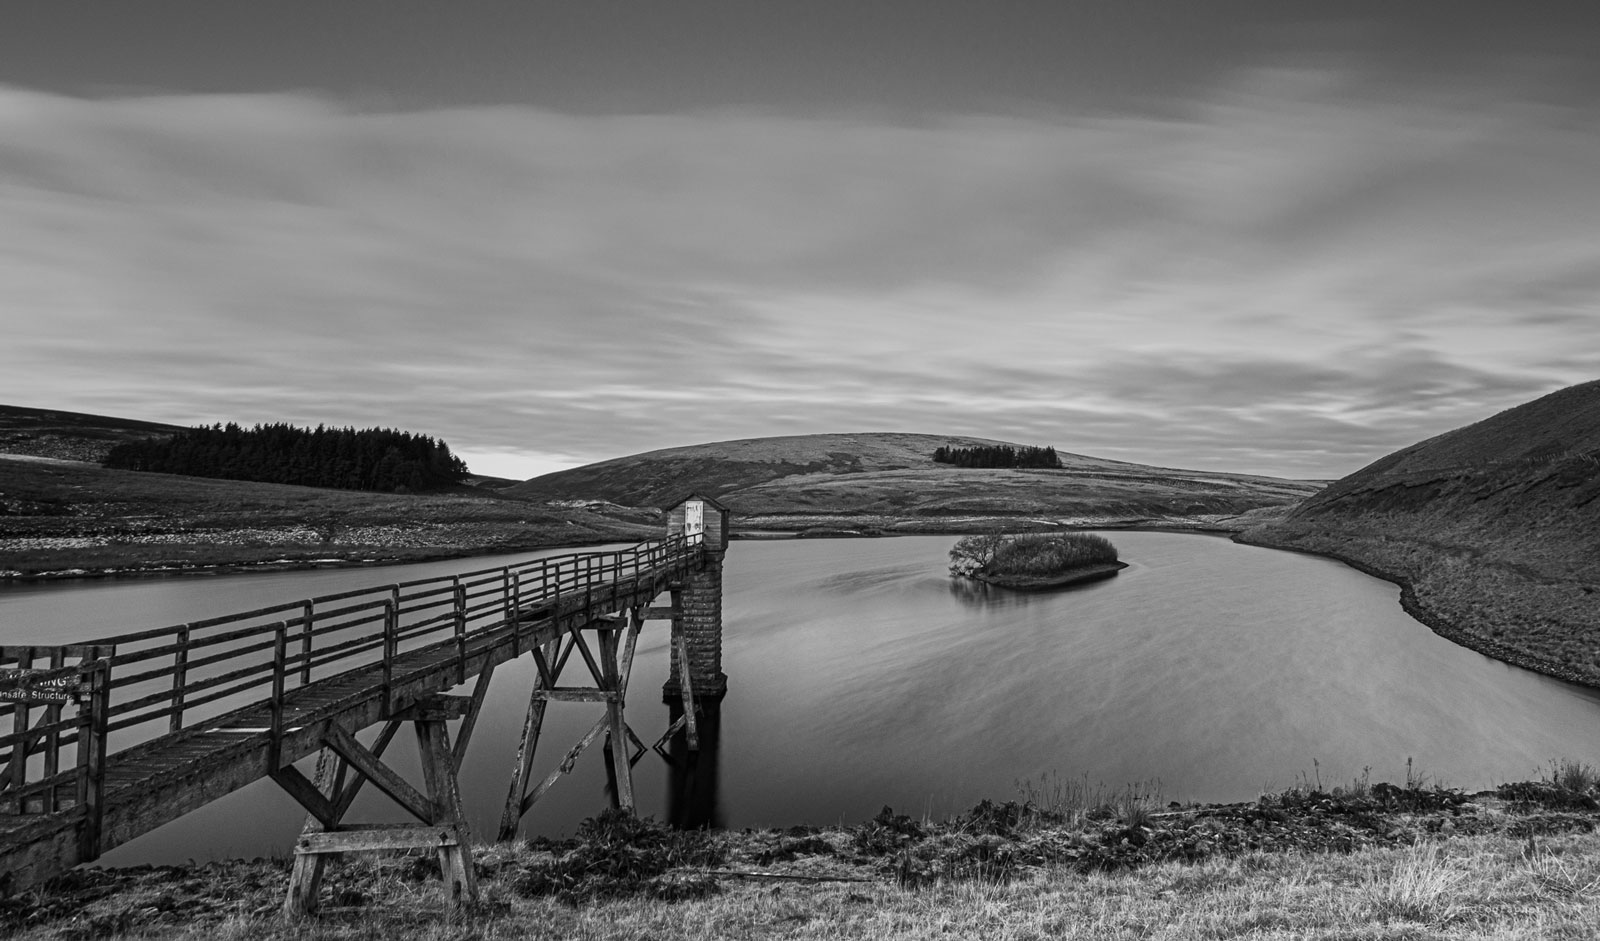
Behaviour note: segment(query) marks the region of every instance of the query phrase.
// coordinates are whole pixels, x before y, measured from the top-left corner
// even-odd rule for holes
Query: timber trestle
[[[683,729],[694,739],[694,690],[721,695],[720,635],[697,651],[682,595],[687,585],[718,592],[727,525],[721,506],[695,496],[709,507],[669,517],[669,537],[617,551],[576,553],[468,573],[345,592],[69,646],[0,646],[0,718],[9,717],[11,730],[0,736],[0,896],[28,888],[256,780],[269,777],[308,811],[284,907],[291,915],[313,911],[324,862],[328,855],[378,849],[436,849],[449,907],[476,898],[469,835],[456,778],[497,665],[527,654],[538,668],[499,836],[513,838],[522,817],[591,743],[605,738],[616,804],[633,810],[632,765],[649,749],[626,723],[624,707],[640,631],[648,619],[673,620],[671,694],[684,696],[685,712],[654,747]],[[600,704],[603,713],[548,777],[529,787],[544,714],[551,701]],[[367,783],[381,791],[417,821],[406,825],[352,825],[344,816]],[[420,789],[385,764],[382,756],[407,724],[414,729],[424,781]],[[382,724],[370,746],[355,733]],[[311,777],[294,765],[318,754]],[[671,592],[671,607],[651,606],[662,592]],[[711,532],[696,512],[711,514],[719,526]],[[471,682],[471,695],[444,695]],[[717,572],[714,587],[701,576],[708,567]]]

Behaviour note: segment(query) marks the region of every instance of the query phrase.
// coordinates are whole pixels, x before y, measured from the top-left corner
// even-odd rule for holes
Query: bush
[[[677,831],[655,821],[613,809],[581,822],[576,837],[550,861],[523,868],[511,882],[511,889],[524,897],[553,896],[567,904],[580,905],[600,899],[644,896],[669,901],[699,898],[720,891],[716,880],[708,875],[674,874],[673,870],[721,865],[724,855],[704,831]]]

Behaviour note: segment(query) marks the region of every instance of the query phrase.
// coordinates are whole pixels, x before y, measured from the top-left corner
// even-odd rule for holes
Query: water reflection
[[[724,823],[718,797],[719,753],[721,734],[721,700],[707,700],[700,704],[700,713],[697,718],[698,751],[689,751],[686,731],[672,736],[667,759],[670,767],[668,783],[667,821],[679,829],[720,828]],[[684,710],[681,701],[669,703],[669,725],[683,716]]]

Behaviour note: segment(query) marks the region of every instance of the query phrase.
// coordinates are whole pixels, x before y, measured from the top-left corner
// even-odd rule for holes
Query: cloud
[[[400,426],[446,437],[459,451],[536,468],[718,438],[870,428],[983,434],[1156,463],[1311,476],[1341,475],[1387,451],[1594,374],[1600,342],[1600,247],[1592,238],[1600,148],[1591,110],[1529,102],[1518,85],[1375,94],[1346,70],[1249,70],[1170,108],[1173,118],[955,115],[911,125],[746,112],[587,117],[512,106],[372,113],[304,94],[80,99],[0,88],[0,302],[8,332],[0,351],[0,400],[183,422],[230,420]]]

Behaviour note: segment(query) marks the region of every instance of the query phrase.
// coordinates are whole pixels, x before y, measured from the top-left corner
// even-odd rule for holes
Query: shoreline
[[[111,579],[174,578],[264,573],[344,568],[364,568],[427,563],[566,548],[583,548],[601,544],[591,540],[477,548],[440,549],[415,555],[363,558],[343,558],[327,557],[254,561],[229,561],[168,566],[160,565],[138,565],[122,567],[73,568],[35,572],[0,571],[0,585],[64,581],[95,581]]]
[[[328,556],[247,561],[196,562],[175,565],[139,564],[120,566],[72,566],[38,572],[0,571],[0,586],[65,581],[96,581],[108,579],[173,578],[344,568],[359,568],[432,562],[568,548],[579,549],[600,544],[590,538],[511,545],[449,547],[421,550],[416,554],[347,558]],[[729,536],[734,541],[750,541],[837,538],[841,539],[971,535],[998,518],[962,518],[949,526],[910,530],[854,529],[841,528],[736,530]],[[1102,530],[1168,532],[1233,538],[1241,528],[1151,519],[1061,523],[1037,531],[1053,532]],[[922,524],[934,521],[906,517],[898,522]],[[603,542],[629,542],[622,539]]]
[[[1399,587],[1401,607],[1406,613],[1444,639],[1497,661],[1589,689],[1600,689],[1600,682],[1554,663],[1509,646],[1462,630],[1451,623],[1445,615],[1424,606],[1417,600],[1415,588],[1408,577],[1381,568],[1365,560],[1332,550],[1317,550],[1277,543],[1240,532],[1230,538],[1238,544],[1327,558]]]

